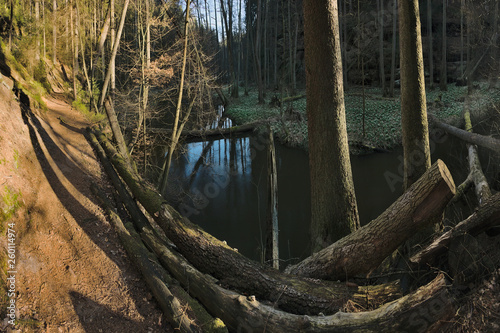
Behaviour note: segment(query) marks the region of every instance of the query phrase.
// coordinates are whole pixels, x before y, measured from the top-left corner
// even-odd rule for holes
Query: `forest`
[[[500,324],[500,193],[500,0],[376,0],[303,1],[299,0],[2,0],[0,6],[0,242],[2,330],[90,332],[451,332],[496,332]]]

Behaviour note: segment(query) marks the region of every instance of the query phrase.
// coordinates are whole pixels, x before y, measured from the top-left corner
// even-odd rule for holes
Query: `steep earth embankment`
[[[2,265],[1,316],[6,319],[0,325],[0,331],[16,329],[22,332],[159,332],[170,331],[165,325],[162,315],[139,274],[130,263],[111,226],[92,197],[89,187],[92,181],[106,186],[99,163],[83,135],[84,129],[88,124],[81,115],[62,100],[50,97],[46,99],[48,110],[38,110],[30,107],[30,99],[20,91],[13,93],[14,80],[3,73],[0,79],[0,208]],[[16,326],[10,326],[7,306],[14,299],[15,305]],[[15,247],[15,262],[8,262],[7,249]],[[8,264],[15,273],[4,276]],[[12,286],[15,290],[15,297],[9,297],[8,290]],[[6,277],[15,277],[6,283]]]

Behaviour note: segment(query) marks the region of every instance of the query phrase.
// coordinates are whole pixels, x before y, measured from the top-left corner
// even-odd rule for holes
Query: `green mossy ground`
[[[380,88],[366,88],[365,113],[365,135],[363,136],[362,122],[363,116],[363,101],[361,87],[351,87],[345,94],[345,100],[348,135],[351,143],[356,142],[371,147],[390,149],[401,144],[401,123],[400,100],[399,96],[392,98],[381,98]],[[226,109],[226,115],[239,125],[255,121],[273,118],[271,125],[278,138],[281,142],[291,146],[307,149],[307,134],[306,99],[304,98],[288,103],[281,108],[269,106],[269,102],[275,94],[271,93],[266,96],[266,104],[258,105],[257,100],[257,91],[252,89],[246,97],[242,93],[238,99],[233,99]],[[443,92],[437,89],[427,91],[427,102],[428,112],[433,114],[439,119],[457,126],[461,125],[463,121],[464,100],[467,95],[467,87],[460,87],[450,84],[447,91]],[[496,89],[488,89],[488,83],[479,83],[470,97],[472,111],[476,114],[483,112],[500,103],[500,91]],[[296,116],[290,117],[288,111],[292,107]],[[282,111],[284,115],[283,121],[279,120]],[[302,116],[302,120],[297,119],[297,112]]]

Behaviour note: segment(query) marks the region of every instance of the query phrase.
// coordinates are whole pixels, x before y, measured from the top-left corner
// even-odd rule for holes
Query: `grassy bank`
[[[401,117],[399,96],[392,98],[382,98],[378,88],[367,88],[365,102],[365,130],[363,134],[363,101],[361,88],[354,87],[345,92],[345,100],[348,136],[351,143],[361,143],[367,146],[390,149],[401,144]],[[226,114],[238,124],[243,124],[254,121],[275,118],[271,122],[272,127],[281,142],[291,146],[307,149],[307,132],[306,99],[304,98],[288,103],[281,108],[269,106],[269,102],[275,94],[269,92],[266,97],[266,104],[261,105],[257,104],[257,90],[251,90],[248,96],[241,95],[239,99],[233,99],[226,110]],[[427,98],[428,112],[433,114],[439,119],[459,126],[461,123],[465,97],[467,93],[467,87],[459,87],[449,84],[447,92],[442,92],[438,89],[427,91]],[[489,91],[487,83],[480,83],[471,96],[471,111],[478,114],[500,103],[500,91],[495,89]],[[288,111],[292,108],[293,112]]]

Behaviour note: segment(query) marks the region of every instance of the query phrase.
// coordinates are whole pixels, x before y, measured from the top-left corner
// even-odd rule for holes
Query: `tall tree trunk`
[[[428,58],[429,64],[429,84],[430,84],[429,88],[433,89],[434,83],[434,67],[433,44],[432,23],[432,4],[431,0],[427,0],[427,16],[428,36],[428,40],[429,54]]]
[[[9,46],[8,44],[9,50],[12,50],[12,41],[13,29],[14,11],[14,0],[10,0],[10,12],[9,19],[10,17],[9,26]]]
[[[113,65],[118,51],[120,40],[124,25],[127,11],[130,0],[125,0],[119,27],[115,37],[115,40],[113,44],[113,48],[110,59],[103,86],[99,103],[99,108],[102,108],[107,92],[114,69]]]
[[[256,28],[256,34],[254,52],[255,62],[257,69],[257,75],[256,79],[258,87],[258,104],[265,104],[264,95],[264,89],[262,79],[261,56],[261,31],[262,11],[262,7],[261,0],[257,0],[257,14],[256,19],[257,23]]]
[[[447,27],[446,29],[447,21],[447,0],[443,0],[443,4],[442,27],[442,43],[441,62],[440,85],[440,91],[447,91],[447,34]]]
[[[226,11],[224,4],[224,0],[220,0],[222,14],[224,26],[226,31],[227,43],[228,57],[230,69],[231,83],[231,97],[235,98],[239,98],[238,83],[236,77],[234,62],[233,47],[233,27],[232,22],[233,10],[232,0],[228,0],[228,10]]]
[[[117,41],[116,35],[115,33],[116,29],[115,10],[115,0],[110,0],[110,24],[111,32],[110,49],[112,54],[114,50],[114,46]],[[115,66],[115,56],[114,58],[111,54],[111,59],[109,64],[110,70],[111,93],[113,94],[114,91],[116,87]]]
[[[489,88],[494,88],[498,80],[498,73],[500,70],[500,48],[498,44],[499,39],[498,34],[499,36],[499,29],[498,25],[499,21],[499,0],[495,0],[494,19],[493,26],[492,49],[492,54],[491,58],[493,63],[492,66],[493,70],[490,72],[489,83]]]
[[[273,65],[273,85],[276,90],[278,87],[278,50],[278,28],[279,6],[279,1],[275,1],[275,11],[274,20],[275,24],[274,25],[274,33],[273,54],[274,58]]]
[[[76,101],[78,98],[77,83],[77,63],[78,57],[76,53],[76,42],[74,26],[73,8],[73,4],[71,0],[70,5],[70,16],[71,44],[73,64],[72,68],[73,80],[73,99]]]
[[[268,193],[269,197],[268,204],[267,230],[266,235],[267,240],[266,253],[266,262],[269,262],[272,267],[279,270],[279,245],[278,238],[279,234],[278,223],[278,192],[277,173],[276,156],[274,143],[273,132],[269,126],[268,161]]]
[[[245,74],[244,72],[245,79],[244,77],[245,83],[245,93],[244,91],[245,97],[249,95],[248,89],[249,73],[249,68],[250,46],[250,36],[251,34],[250,29],[251,31],[250,22],[250,6],[249,1],[246,1],[246,49],[245,54],[246,52],[245,61]]]
[[[53,27],[52,34],[53,40],[52,61],[54,66],[55,66],[57,58],[57,19],[58,15],[57,10],[57,0],[53,0]]]
[[[465,69],[464,62],[464,18],[465,4],[465,0],[461,0],[460,9],[460,71],[461,77],[463,80],[464,74],[464,67]]]
[[[384,6],[383,4],[384,0],[379,0],[379,56],[379,70],[380,80],[382,95],[386,95],[385,83],[385,79],[384,48]]]
[[[390,87],[389,96],[394,97],[395,80],[396,64],[397,41],[397,34],[398,36],[397,29],[397,0],[393,0],[393,23],[392,40],[391,63],[391,68]]]
[[[38,63],[40,60],[40,50],[41,46],[40,35],[40,0],[35,0],[35,16],[36,36],[36,40],[35,57],[35,61]]]
[[[402,128],[404,155],[404,186],[405,190],[419,178],[424,174],[431,164],[429,143],[424,74],[423,57],[420,31],[421,29],[419,13],[418,0],[398,0],[399,14],[400,46],[401,90],[401,98]]]
[[[190,8],[191,0],[187,0],[186,5],[186,13],[184,31],[184,48],[180,82],[178,99],[176,109],[176,113],[173,126],[172,133],[172,141],[169,148],[167,159],[165,166],[164,166],[160,182],[160,190],[163,192],[166,188],[173,153],[176,147],[178,138],[179,137],[177,133],[179,129],[178,127],[182,104],[183,91],[184,85],[184,81],[187,58],[188,39],[190,12]]]
[[[318,2],[304,1],[304,15],[306,82],[307,104],[309,143],[309,158],[311,181],[311,223],[312,251],[316,252],[360,227],[351,169],[347,136],[340,50],[338,11],[338,1]]]

